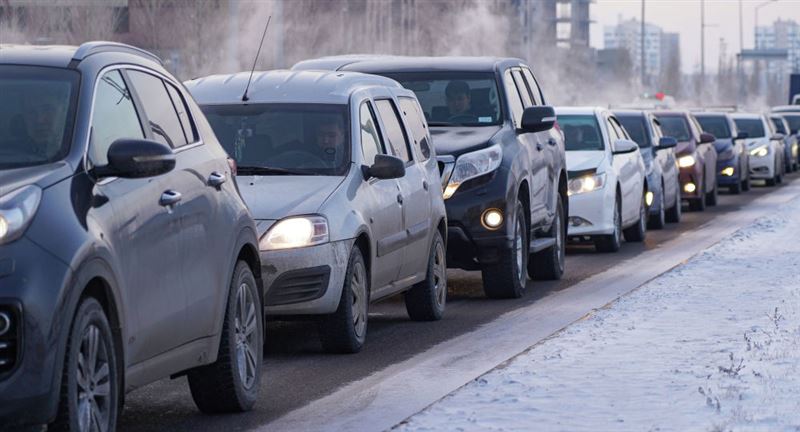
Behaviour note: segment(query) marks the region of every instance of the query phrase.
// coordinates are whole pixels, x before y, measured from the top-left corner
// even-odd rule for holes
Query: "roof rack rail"
[[[153,61],[163,66],[163,62],[159,57],[152,53],[142,49],[129,45],[121,43],[105,41],[92,41],[81,44],[73,56],[71,64],[77,64],[93,54],[97,54],[107,52],[122,52],[141,56]]]

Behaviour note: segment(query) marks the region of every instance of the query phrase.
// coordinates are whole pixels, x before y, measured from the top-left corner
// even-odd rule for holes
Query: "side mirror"
[[[749,138],[749,134],[746,132],[739,132],[735,138],[733,139],[736,140],[743,140]]]
[[[391,179],[400,178],[405,176],[405,162],[398,158],[393,156],[379,154],[375,156],[375,160],[373,165],[369,167],[364,167],[365,180],[373,177],[375,178],[384,180]]]
[[[525,109],[523,113],[521,128],[526,132],[540,132],[549,130],[554,127],[556,120],[556,115],[553,106],[533,106]]]
[[[784,140],[785,136],[784,134],[780,133],[775,133],[771,138],[771,140],[780,141]]]
[[[659,139],[658,148],[658,150],[673,148],[677,146],[677,141],[674,137],[664,136]]]
[[[625,154],[634,152],[639,149],[638,145],[635,142],[621,139],[614,142],[613,149],[613,155],[621,154]]]
[[[700,134],[700,139],[699,143],[702,144],[707,144],[712,143],[716,141],[716,137],[714,135],[707,133],[704,132]]]
[[[170,172],[176,165],[175,156],[171,148],[164,144],[146,139],[131,139],[124,138],[114,141],[110,146],[107,155],[108,165],[97,167],[93,170],[96,176],[101,177],[142,178],[158,176]]]

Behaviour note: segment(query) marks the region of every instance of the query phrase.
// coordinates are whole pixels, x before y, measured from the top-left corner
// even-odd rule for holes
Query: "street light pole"
[[[640,51],[641,59],[640,63],[641,73],[641,81],[642,87],[645,87],[647,81],[646,68],[645,57],[646,59],[646,51],[645,47],[646,39],[645,9],[645,0],[641,0],[641,20]]]
[[[771,3],[777,2],[779,0],[767,0],[755,6],[754,13],[754,48],[757,48],[756,43],[756,38],[758,23],[758,17],[759,9],[770,4]]]
[[[706,0],[701,0],[700,7],[701,5],[701,81],[701,91],[705,92],[705,27],[706,29],[705,20],[705,12],[704,1]]]

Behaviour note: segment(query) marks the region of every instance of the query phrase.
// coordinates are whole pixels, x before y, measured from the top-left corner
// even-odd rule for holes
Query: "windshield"
[[[786,134],[787,132],[784,126],[784,124],[782,120],[778,117],[770,117],[770,119],[777,133]]]
[[[202,108],[218,139],[229,155],[235,159],[240,174],[273,175],[344,175],[350,163],[350,146],[347,105],[319,104],[263,104],[237,105],[207,105]]]
[[[689,141],[692,139],[690,134],[688,122],[683,116],[660,116],[658,117],[664,136],[672,137],[679,141]]]
[[[621,116],[617,115],[617,118],[633,140],[642,148],[651,147],[651,142],[650,135],[646,129],[645,122],[645,118],[642,116]]]
[[[604,146],[598,123],[594,115],[558,115],[557,121],[565,136],[565,146],[567,151],[580,151],[585,150],[592,151],[603,150]]]
[[[0,69],[0,94],[2,98],[0,105],[0,169],[6,169],[50,163],[62,159],[69,149],[72,126],[74,118],[80,74],[74,70],[40,67],[2,65]]]
[[[796,134],[800,132],[800,114],[796,115],[784,115],[784,118],[787,122],[791,131],[791,133]]]
[[[721,116],[709,116],[695,115],[695,116],[704,132],[710,133],[718,139],[728,139],[732,137],[728,122],[726,118]]]
[[[747,133],[749,138],[761,138],[766,136],[763,123],[761,119],[735,119],[734,121],[738,130],[741,132]]]
[[[502,120],[496,80],[494,73],[450,72],[398,73],[384,75],[398,81],[403,86],[413,91],[416,95],[422,107],[430,126],[484,126],[501,124]]]

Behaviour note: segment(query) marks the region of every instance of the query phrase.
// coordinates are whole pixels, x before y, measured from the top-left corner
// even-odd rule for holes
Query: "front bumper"
[[[664,193],[662,186],[662,177],[654,170],[647,175],[648,192],[652,193],[652,202],[649,206],[649,215],[656,215],[660,214],[662,201],[661,197]]]
[[[689,167],[680,168],[679,173],[679,178],[681,186],[681,200],[693,200],[702,199],[702,185],[701,183],[702,179],[701,172],[702,166],[698,160],[695,164]],[[686,187],[690,183],[695,185],[695,190],[692,192],[687,192]]]
[[[765,156],[761,157],[751,155],[749,165],[750,176],[754,179],[770,179],[775,177],[776,170],[775,155],[772,150]]]
[[[333,313],[337,309],[341,294],[353,240],[341,240],[320,245],[302,248],[271,251],[262,251],[260,255],[262,264],[261,273],[265,288],[265,311],[267,315],[313,315]]]
[[[614,221],[615,189],[612,187],[605,187],[594,191],[569,196],[570,214],[568,221],[568,238],[585,236],[606,235],[614,234]]]
[[[717,183],[721,186],[725,186],[736,185],[742,181],[742,174],[739,165],[739,161],[738,157],[726,160],[717,160]],[[731,168],[733,171],[731,175],[727,175]]]
[[[45,424],[55,418],[59,391],[58,385],[63,342],[68,330],[60,322],[70,322],[59,315],[65,313],[57,306],[60,296],[69,282],[72,274],[68,266],[34,243],[24,237],[0,248],[0,306],[17,310],[14,337],[3,337],[6,347],[0,351],[0,356],[6,359],[13,358],[11,367],[5,366],[0,373],[0,428],[22,425]]]

